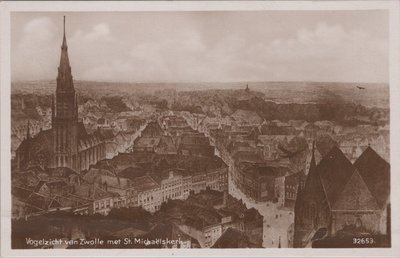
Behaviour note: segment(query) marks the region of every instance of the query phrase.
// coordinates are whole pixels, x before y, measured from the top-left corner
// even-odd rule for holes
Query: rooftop
[[[146,175],[147,176],[138,177],[132,182],[132,186],[139,192],[143,192],[156,189],[160,187],[158,183],[152,178],[151,177]]]

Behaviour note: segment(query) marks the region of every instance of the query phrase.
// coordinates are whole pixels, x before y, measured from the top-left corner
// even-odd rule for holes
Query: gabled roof
[[[353,173],[355,169],[354,167],[339,148],[335,146],[331,150],[320,162],[317,166],[316,169],[321,179],[321,180],[325,194],[330,204],[331,208],[335,200]]]
[[[379,208],[375,198],[372,195],[364,181],[356,169],[353,174],[349,180],[344,187],[343,191],[338,195],[335,202],[332,207],[333,210],[344,210],[361,211],[365,211],[378,210]]]
[[[372,194],[376,199],[380,207],[384,206],[390,194],[390,165],[382,158],[369,146],[355,162],[354,165],[365,182]]]
[[[150,190],[154,190],[160,187],[158,183],[151,177],[146,175],[146,176],[139,177],[135,179],[132,183],[132,185],[138,192],[142,192]]]
[[[305,189],[300,194],[301,198],[311,198],[323,191],[329,204],[332,209],[341,210],[375,210],[382,209],[387,202],[390,192],[390,165],[378,155],[375,151],[368,147],[353,165],[345,156],[341,150],[335,146],[327,153],[316,167],[311,165],[309,174],[307,176]],[[321,184],[322,190],[318,190]]]

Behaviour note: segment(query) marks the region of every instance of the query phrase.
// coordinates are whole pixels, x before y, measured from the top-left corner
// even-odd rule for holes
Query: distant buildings
[[[211,157],[214,156],[214,147],[210,145],[210,140],[205,135],[194,130],[189,126],[185,119],[180,116],[169,114],[171,115],[162,116],[158,122],[154,121],[150,122],[141,134],[141,137],[136,140],[133,147],[134,151],[139,151],[152,152],[160,154],[175,154],[195,156],[207,156]]]
[[[213,118],[205,117],[197,125],[205,134],[209,135],[211,144],[216,147],[216,154],[220,156],[228,166],[234,183],[242,192],[255,201],[274,201],[284,206],[293,208],[299,182],[309,168],[309,150],[312,143],[317,140],[318,151],[317,155],[320,160],[332,146],[338,146],[349,160],[354,162],[368,146],[372,147],[383,157],[388,161],[389,153],[389,143],[388,134],[383,133],[380,135],[376,134],[377,127],[367,125],[356,129],[337,125],[331,121],[319,121],[312,123],[300,120],[292,120],[284,122],[278,120],[268,121],[257,119],[257,115],[239,110],[232,114],[231,119],[223,118]],[[195,118],[186,116],[190,122]],[[271,171],[280,171],[279,173]]]

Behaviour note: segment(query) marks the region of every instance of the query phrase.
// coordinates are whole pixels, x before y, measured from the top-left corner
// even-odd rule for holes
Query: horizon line
[[[123,81],[101,80],[74,80],[74,82],[86,82],[109,83],[118,83],[125,84],[123,83],[140,84],[148,84],[152,83],[156,84],[171,83],[180,84],[211,83],[218,83],[222,84],[235,83],[235,84],[240,83],[248,84],[253,83],[331,83],[352,84],[357,84],[355,83],[364,84],[384,84],[388,85],[391,82],[366,82],[360,81],[356,82],[352,81],[326,81],[304,80],[289,80],[285,81],[283,80],[256,80],[242,81],[244,80],[238,81]],[[11,80],[11,83],[24,83],[45,81],[50,82],[56,82],[56,79],[41,79],[37,80]]]

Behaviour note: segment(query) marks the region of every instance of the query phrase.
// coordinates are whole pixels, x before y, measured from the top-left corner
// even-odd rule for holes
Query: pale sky
[[[66,15],[67,42],[74,80],[118,81],[133,82],[186,82],[283,81],[324,81],[347,82],[388,82],[388,13],[384,11],[248,11],[246,12],[178,12],[70,13],[13,13],[11,21],[11,46],[12,80],[55,80],[60,56],[60,48],[62,41],[62,16]]]

